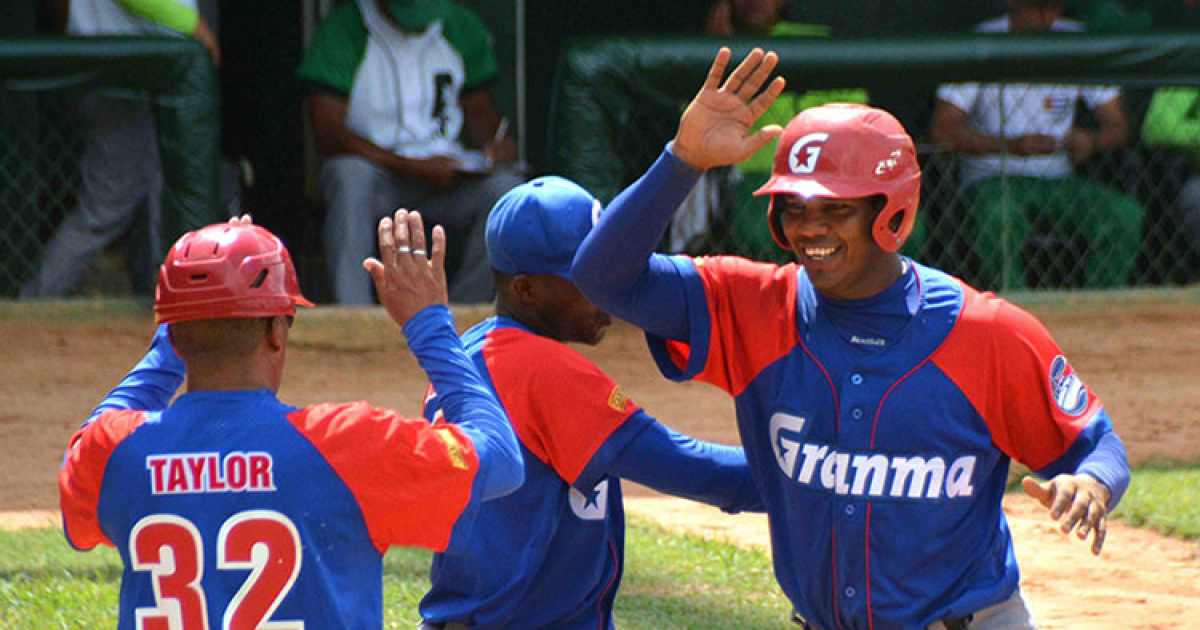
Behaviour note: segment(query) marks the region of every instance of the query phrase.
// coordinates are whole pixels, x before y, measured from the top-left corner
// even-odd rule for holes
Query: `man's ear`
[[[289,327],[287,317],[282,315],[278,315],[268,319],[268,323],[266,333],[266,340],[272,350],[279,350],[286,347],[289,333]]]
[[[512,276],[511,281],[512,292],[520,304],[525,305],[533,304],[536,300],[534,282],[530,275],[521,275]]]

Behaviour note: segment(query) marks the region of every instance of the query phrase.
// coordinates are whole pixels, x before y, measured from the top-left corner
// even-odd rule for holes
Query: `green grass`
[[[724,629],[785,628],[790,606],[775,583],[767,554],[692,536],[679,535],[631,516],[628,525],[625,573],[617,600],[616,619],[621,629],[684,628]],[[0,629],[91,629],[115,627],[121,568],[117,551],[106,547],[82,554],[70,549],[57,528],[0,533]],[[1114,518],[1186,540],[1200,540],[1200,465],[1150,464],[1134,469],[1132,484]],[[417,603],[427,588],[428,551],[394,548],[384,559],[385,628],[412,628],[417,624]]]
[[[766,554],[693,537],[675,535],[662,528],[630,516],[627,537],[626,571],[617,602],[618,626],[624,629],[653,628],[783,628],[786,614],[790,609],[774,581]],[[0,628],[25,630],[56,629],[90,630],[115,627],[121,571],[120,557],[115,550],[104,546],[83,554],[70,549],[58,528],[0,533]],[[385,628],[414,628],[418,621],[417,604],[428,587],[429,552],[415,549],[391,549],[384,560]]]
[[[1117,509],[1114,516],[1132,525],[1147,528],[1169,536],[1195,541],[1200,539],[1200,464],[1185,465],[1152,463],[1140,466],[1134,471],[1131,485]]]

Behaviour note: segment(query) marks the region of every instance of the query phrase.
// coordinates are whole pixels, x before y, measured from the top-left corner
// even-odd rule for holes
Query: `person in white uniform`
[[[1142,237],[1143,210],[1135,200],[1102,184],[1072,175],[1074,166],[1102,153],[1118,148],[1128,142],[1128,125],[1117,87],[1058,84],[966,83],[944,85],[939,88],[930,131],[931,139],[962,153],[960,182],[969,206],[973,247],[980,258],[980,285],[990,289],[1021,289],[1026,283],[1022,246],[1039,216],[1066,236],[1080,234],[1087,240],[1090,253],[1084,267],[1085,285],[1096,288],[1116,287],[1129,283]],[[1009,0],[1010,13],[976,26],[976,33],[1033,33],[1081,31],[1081,23],[1061,18],[1066,0]],[[1076,103],[1081,101],[1089,108],[1098,124],[1096,131],[1076,125]]]
[[[476,14],[448,0],[355,0],[335,9],[320,25],[296,75],[305,85],[318,150],[324,157],[320,183],[326,208],[324,227],[326,254],[335,302],[361,306],[372,302],[370,282],[361,272],[361,261],[374,253],[374,227],[379,219],[399,207],[419,209],[429,220],[466,234],[458,269],[451,279],[450,301],[476,303],[491,301],[494,288],[483,239],[487,213],[500,195],[523,181],[513,169],[504,167],[516,159],[516,145],[494,105],[489,88],[498,73],[490,33]]]

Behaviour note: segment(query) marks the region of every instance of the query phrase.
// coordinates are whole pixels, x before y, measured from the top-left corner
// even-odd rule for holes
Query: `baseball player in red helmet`
[[[160,325],[149,353],[103,401],[71,441],[58,479],[67,541],[82,551],[103,543],[118,548],[123,562],[119,628],[382,628],[382,555],[391,544],[443,549],[457,520],[471,504],[511,492],[523,481],[523,466],[515,437],[496,398],[465,355],[446,304],[444,233],[435,227],[431,260],[426,254],[420,215],[401,211],[379,223],[380,259],[365,261],[386,310],[403,331],[411,349],[443,396],[443,421],[432,423],[362,402],[291,407],[277,399],[295,306],[311,304],[301,296],[289,253],[274,235],[243,220],[205,227],[179,238],[161,267],[154,308]],[[185,377],[186,392],[169,402]]]
[[[912,141],[899,122],[886,111],[860,105],[835,104],[804,110],[787,125],[748,135],[752,124],[783,87],[781,78],[767,83],[777,59],[756,49],[722,82],[730,52],[721,50],[705,83],[682,117],[676,137],[648,172],[612,202],[581,247],[571,269],[576,282],[594,304],[647,330],[650,348],[668,379],[707,381],[734,396],[739,432],[769,514],[776,577],[796,609],[795,621],[805,628],[872,630],[924,628],[990,630],[1036,627],[1020,591],[1013,544],[1001,506],[1011,459],[1023,463],[1047,482],[1027,478],[1023,487],[1046,507],[1065,533],[1073,532],[1100,554],[1107,515],[1129,484],[1125,451],[1103,406],[1039,322],[1019,307],[896,253],[912,228],[919,201],[920,173]],[[778,136],[773,175],[757,193],[771,195],[767,219],[778,244],[792,252],[797,262],[780,266],[729,256],[690,258],[652,253],[673,212],[703,169],[738,161]]]

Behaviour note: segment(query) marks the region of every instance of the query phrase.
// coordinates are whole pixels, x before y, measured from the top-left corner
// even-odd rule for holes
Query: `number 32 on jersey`
[[[268,621],[295,582],[301,567],[302,558],[299,534],[293,523],[283,514],[267,510],[250,510],[234,514],[222,524],[216,542],[217,566],[219,570],[249,570],[250,574],[230,602],[223,616],[220,627],[225,630],[304,630],[304,621]],[[133,570],[151,572],[156,606],[137,608],[136,627],[140,630],[205,630],[210,629],[205,594],[201,585],[204,569],[204,542],[196,526],[186,519],[171,514],[156,514],[143,517],[132,529],[129,544]]]

